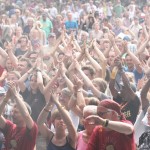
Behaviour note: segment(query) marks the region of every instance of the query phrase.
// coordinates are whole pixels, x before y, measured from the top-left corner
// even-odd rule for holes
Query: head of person
[[[18,18],[21,14],[21,13],[20,9],[15,9],[15,13]]]
[[[37,57],[38,57],[38,53],[34,51],[32,52],[28,55],[28,57],[30,61],[32,66],[33,66],[36,61]]]
[[[23,126],[25,123],[24,118],[21,114],[18,108],[17,109],[17,104],[14,104],[13,108],[11,114],[12,112],[12,115],[13,123],[19,126]],[[31,108],[25,101],[24,103],[29,113],[30,115],[31,113]]]
[[[67,108],[68,107],[68,103],[70,99],[71,95],[71,93],[69,89],[67,88],[63,88],[61,91],[59,98],[60,103]]]
[[[63,52],[59,52],[57,59],[60,61],[62,61],[65,55]]]
[[[21,27],[16,27],[15,30],[15,35],[18,36],[22,35],[23,31]]]
[[[92,105],[88,105],[84,107],[83,110],[83,124],[86,131],[89,135],[91,135],[94,128],[95,128],[96,124],[94,120],[93,119],[87,120],[86,119],[88,116],[93,115],[97,115],[97,106]]]
[[[57,110],[59,109],[55,109],[52,113],[51,117],[51,121],[53,124],[55,128],[55,131],[58,132],[58,133],[66,130],[66,125],[63,120],[59,111]],[[69,113],[65,110],[63,110],[67,112],[65,113]]]
[[[82,70],[88,78],[92,80],[94,78],[95,72],[94,68],[91,66],[84,66],[83,65]]]
[[[98,116],[103,117],[101,118],[112,120],[114,121],[125,120],[125,118],[122,112],[121,113],[121,108],[119,104],[113,100],[109,99],[105,99],[105,100],[100,101],[97,108],[97,112]]]
[[[42,16],[43,21],[46,21],[47,17],[47,14],[45,13],[43,13]]]
[[[107,88],[107,83],[104,79],[100,78],[96,78],[92,80],[92,82],[97,89],[103,93],[105,93],[105,92]]]
[[[133,69],[134,68],[134,64],[132,59],[130,55],[129,57],[128,53],[125,58],[126,65],[127,65],[129,69]]]
[[[104,50],[105,49],[111,48],[110,47],[110,43],[109,39],[103,39]]]
[[[134,21],[135,25],[138,25],[139,23],[139,18],[138,17],[134,17]]]
[[[10,59],[8,58],[7,57],[6,64],[6,68],[8,72],[11,71],[15,70],[14,69],[14,67]]]
[[[17,71],[20,72],[21,76],[22,75],[28,71],[32,66],[29,59],[25,58],[20,58],[18,62]]]
[[[32,74],[30,77],[30,87],[32,91],[37,91],[38,87],[37,80],[37,75],[36,74]]]
[[[27,22],[28,26],[33,27],[34,21],[34,19],[30,17],[27,19]]]
[[[48,43],[51,44],[55,44],[56,40],[56,34],[54,33],[50,33],[48,36]]]
[[[29,34],[31,42],[33,40],[34,41],[35,40],[39,40],[39,39],[41,35],[40,31],[38,29],[34,28],[32,28],[30,32],[30,36]]]
[[[16,84],[17,82],[21,77],[20,73],[17,71],[11,71],[7,73],[7,81],[14,81]]]
[[[93,25],[93,29],[96,30],[96,31],[100,29],[99,23],[97,22],[96,21]]]
[[[110,51],[108,55],[108,57],[107,61],[108,65],[113,66],[114,64],[114,62],[116,55],[114,51]]]
[[[87,105],[93,105],[98,106],[99,100],[98,98],[94,97],[85,97],[86,106]]]
[[[115,23],[116,27],[120,27],[122,23],[120,18],[116,18]]]
[[[26,47],[28,43],[28,37],[26,36],[21,36],[21,38],[19,40],[20,43],[20,47]]]
[[[71,21],[72,19],[72,13],[70,11],[67,15],[68,20]]]
[[[83,31],[81,33],[81,41],[83,41],[84,42],[85,40],[86,42],[89,36],[89,34],[87,32]]]

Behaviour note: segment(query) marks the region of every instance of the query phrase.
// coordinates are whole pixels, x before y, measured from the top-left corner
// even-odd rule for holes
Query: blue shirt
[[[75,28],[75,31],[78,27],[78,25],[76,21],[66,21],[65,24],[65,26],[67,30],[72,30],[70,29],[74,30]]]

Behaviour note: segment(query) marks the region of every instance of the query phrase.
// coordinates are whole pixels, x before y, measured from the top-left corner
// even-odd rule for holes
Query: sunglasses
[[[108,113],[108,112],[112,112],[109,110],[108,111],[102,112],[98,112],[98,115],[101,116],[102,116]]]

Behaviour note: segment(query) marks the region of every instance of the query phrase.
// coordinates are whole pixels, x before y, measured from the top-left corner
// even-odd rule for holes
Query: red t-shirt
[[[112,130],[111,131],[107,131],[101,126],[96,126],[94,130],[88,144],[87,149],[88,150],[136,150],[134,139],[134,134],[128,135],[123,134]],[[125,122],[130,122],[128,121],[122,121]]]
[[[24,127],[18,127],[10,121],[8,120],[7,119],[6,124],[5,128],[2,131],[5,137],[5,148],[6,146],[5,150],[10,150],[12,148],[14,150],[33,150],[35,146],[35,143],[38,131],[37,125],[34,123],[33,127],[30,131],[28,128]]]

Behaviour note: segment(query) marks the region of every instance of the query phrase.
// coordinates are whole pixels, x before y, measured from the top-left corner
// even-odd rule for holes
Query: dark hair
[[[89,71],[91,76],[93,76],[95,73],[95,71],[92,66],[88,65],[90,66],[83,66],[82,68],[83,72],[84,70],[88,70]]]
[[[27,58],[22,57],[18,60],[21,61],[25,61],[27,63],[27,67],[30,68],[32,67],[30,60]]]

